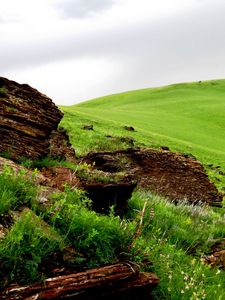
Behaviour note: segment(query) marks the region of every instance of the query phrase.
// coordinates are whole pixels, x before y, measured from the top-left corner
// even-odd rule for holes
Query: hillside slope
[[[215,164],[225,168],[225,141],[224,137],[225,123],[225,80],[210,81],[191,83],[178,84],[164,87],[132,91],[108,96],[92,100],[76,105],[68,107],[62,107],[65,114],[62,125],[69,130],[74,144],[79,154],[95,149],[94,141],[97,136],[99,140],[107,135],[118,136],[122,136],[126,135],[132,137],[135,141],[136,146],[157,147],[164,145],[168,146],[174,151],[178,151],[192,154],[196,156],[205,164]],[[85,138],[82,130],[82,140],[80,140],[79,132],[74,132],[75,124],[81,126],[86,123],[94,124],[95,132],[87,132]],[[128,125],[135,127],[135,132],[125,132],[122,127]],[[86,144],[85,149],[83,147],[84,139]]]

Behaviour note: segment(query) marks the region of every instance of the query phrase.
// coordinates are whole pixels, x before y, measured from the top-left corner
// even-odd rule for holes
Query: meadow
[[[16,173],[7,166],[0,175],[0,220],[5,222],[7,226],[0,240],[0,290],[11,283],[28,284],[42,281],[51,274],[51,270],[57,268],[68,268],[72,270],[80,270],[100,266],[120,260],[132,261],[141,266],[141,270],[155,272],[160,279],[160,284],[153,292],[153,299],[194,300],[206,299],[225,300],[225,276],[223,263],[207,263],[207,258],[212,252],[212,248],[215,244],[223,251],[225,234],[225,207],[211,207],[203,204],[190,205],[185,199],[176,204],[150,191],[136,190],[128,203],[128,212],[121,218],[114,213],[114,207],[111,207],[108,215],[99,214],[93,211],[91,201],[82,190],[66,186],[64,192],[55,192],[49,196],[48,205],[42,205],[38,200],[42,187],[35,184],[35,177],[39,168],[51,166],[68,166],[75,172],[82,172],[89,168],[88,164],[65,162],[47,157],[39,161],[21,160],[20,164],[32,169],[36,167],[31,178],[26,176],[26,172]],[[225,80],[181,84],[160,88],[139,90],[95,99],[70,107],[61,107],[65,114],[60,126],[66,128],[78,158],[92,151],[125,149],[131,147],[150,147],[158,149],[162,146],[167,146],[172,150],[195,156],[203,163],[209,175],[221,192],[225,192],[225,145],[224,136],[225,120],[224,116],[225,106]],[[129,131],[124,126],[132,126],[135,131]],[[87,130],[87,125],[93,125],[93,130]]]
[[[107,150],[130,147],[126,143],[120,140],[119,137],[127,136],[133,138],[135,146],[145,147],[160,148],[160,146],[168,146],[171,150],[189,154],[194,156],[202,162],[207,170],[209,175],[216,183],[221,190],[225,184],[224,176],[220,176],[225,172],[225,99],[224,95],[225,91],[225,80],[214,80],[201,82],[178,84],[159,88],[155,88],[133,91],[117,94],[95,99],[69,107],[61,107],[65,114],[63,119],[61,125],[67,129],[78,156],[86,153],[90,151]],[[81,129],[84,124],[90,124],[94,125],[94,131],[85,131]],[[136,131],[130,132],[124,130],[124,126],[133,126]],[[113,140],[106,136],[111,136],[117,139],[115,144],[115,139]]]
[[[120,138],[125,136],[132,139],[135,147],[149,147],[158,149],[162,146],[167,146],[173,151],[184,153],[194,156],[202,162],[211,180],[217,185],[218,189],[224,193],[225,189],[225,141],[224,137],[225,121],[225,80],[212,80],[214,81],[197,82],[172,85],[160,88],[153,88],[126,92],[95,99],[69,107],[61,107],[65,114],[61,125],[67,129],[78,156],[82,156],[90,151],[125,149],[130,147],[129,140]],[[134,248],[137,247],[135,257],[142,256],[147,253],[153,262],[153,269],[160,277],[161,283],[155,294],[155,299],[225,299],[225,274],[220,268],[214,269],[206,265],[202,261],[205,254],[210,252],[210,246],[217,240],[224,239],[224,208],[217,210],[209,207],[199,206],[193,207],[184,202],[177,206],[155,195],[138,192],[130,202],[131,208],[134,203],[136,211],[141,210],[147,198],[148,209],[155,209],[155,215],[154,220],[146,225]],[[82,129],[85,124],[93,125],[93,131],[86,131]],[[125,126],[132,126],[135,131],[126,131]],[[215,229],[219,235],[209,232]]]

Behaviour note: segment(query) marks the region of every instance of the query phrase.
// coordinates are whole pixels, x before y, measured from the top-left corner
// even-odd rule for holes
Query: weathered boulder
[[[0,152],[4,152],[9,154],[14,159],[21,157],[25,157],[34,159],[45,156],[49,150],[49,138],[52,131],[56,129],[63,115],[63,114],[56,106],[51,99],[39,92],[35,89],[26,84],[20,84],[2,77],[0,77]]]
[[[43,168],[41,172],[44,178],[48,178],[48,183],[52,188],[61,190],[62,192],[65,188],[65,186],[69,186],[72,188],[78,188],[82,189],[86,192],[88,197],[92,200],[92,209],[99,213],[109,213],[111,206],[115,206],[115,213],[118,215],[123,216],[128,208],[128,201],[131,197],[133,191],[136,186],[136,182],[132,181],[127,175],[117,179],[112,174],[106,173],[101,172],[104,180],[102,182],[96,175],[100,174],[89,171],[83,177],[77,172],[71,169],[66,167],[47,167]]]
[[[96,169],[106,172],[124,172],[128,174],[130,178],[137,182],[139,187],[152,191],[177,202],[181,200],[185,199],[192,203],[204,202],[216,206],[221,206],[222,199],[222,195],[215,186],[209,179],[201,163],[192,157],[189,157],[188,155],[176,153],[168,151],[160,151],[152,149],[138,149],[133,148],[125,150],[120,150],[113,152],[106,152],[90,153],[82,159],[89,164],[94,165]]]

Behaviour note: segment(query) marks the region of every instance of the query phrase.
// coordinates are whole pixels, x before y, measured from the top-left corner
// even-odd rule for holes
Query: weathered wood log
[[[22,156],[34,159],[48,154],[49,142],[49,138],[52,131],[56,129],[63,115],[63,114],[56,106],[51,99],[26,84],[19,84],[2,77],[0,77],[0,134],[1,138],[0,143],[0,152],[6,152],[10,154],[12,158],[16,159]]]
[[[109,299],[119,295],[121,299],[128,299],[125,297],[129,295],[129,299],[144,299],[145,295],[148,295],[152,288],[158,285],[159,280],[155,274],[151,273],[140,273],[139,269],[136,265],[127,263],[118,263],[100,268],[92,269],[85,272],[78,273],[46,279],[42,284],[35,284],[24,287],[11,287],[0,293],[0,299],[6,299],[10,300],[19,299],[29,300],[34,299],[43,299],[47,300],[52,299]],[[133,298],[137,290],[139,294],[143,291],[143,297],[139,298]]]

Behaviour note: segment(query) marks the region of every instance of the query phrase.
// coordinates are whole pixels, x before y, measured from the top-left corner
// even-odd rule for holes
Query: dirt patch
[[[220,268],[224,270],[225,268],[225,239],[223,239],[223,240],[216,243],[211,247],[211,254],[203,257],[203,261],[207,264],[208,264],[212,267],[216,267]]]
[[[43,176],[49,179],[49,186],[52,186],[50,187],[58,189],[62,191],[63,191],[65,187],[65,185],[67,185],[71,187],[80,187],[81,185],[79,180],[76,176],[74,171],[69,168],[65,167],[46,167],[48,168],[43,168],[41,172]]]
[[[145,189],[148,189],[167,197],[173,200],[178,201],[182,199],[186,199],[192,203],[205,202],[211,205],[219,205],[222,201],[222,196],[217,190],[214,184],[211,183],[202,165],[197,160],[192,157],[168,151],[159,151],[151,149],[130,149],[112,152],[107,152],[91,153],[84,157],[83,161],[93,164],[97,169],[107,172],[126,172],[134,180],[138,182],[138,186]]]

